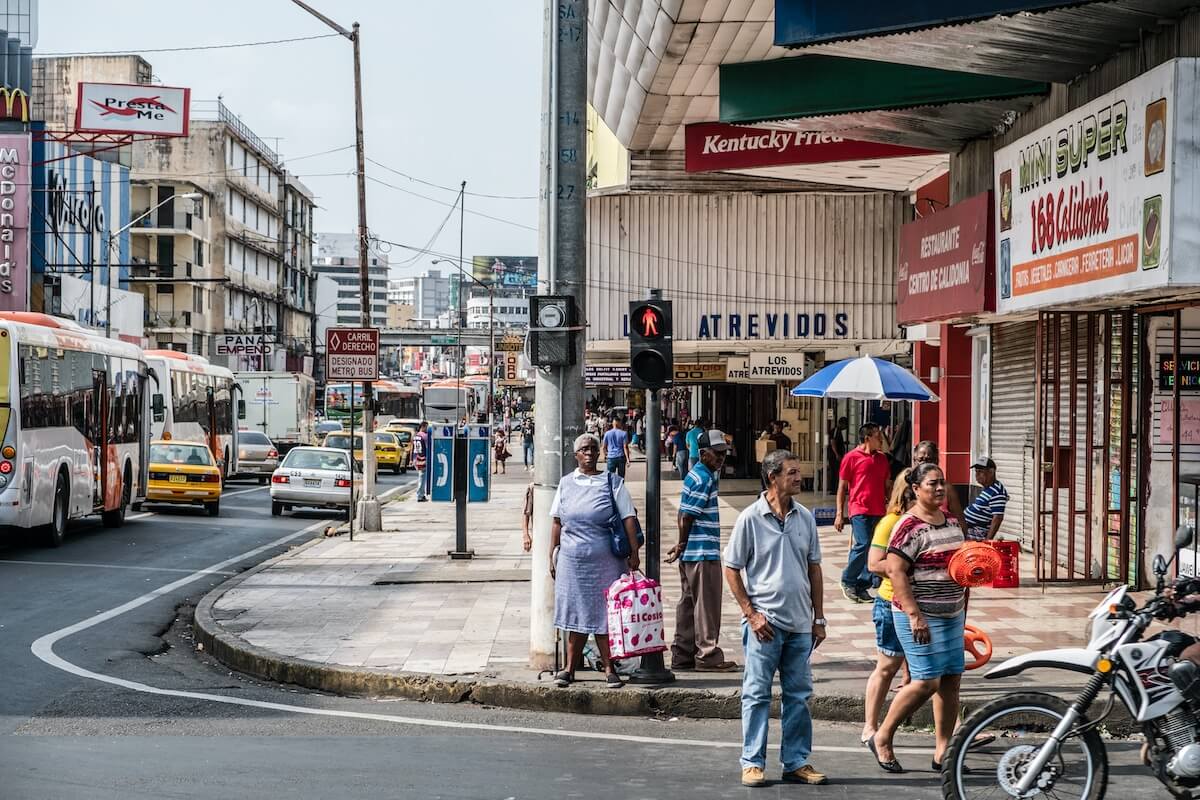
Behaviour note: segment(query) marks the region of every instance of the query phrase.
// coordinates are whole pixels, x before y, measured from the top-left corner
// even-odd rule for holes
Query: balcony
[[[179,211],[169,214],[160,209],[140,220],[130,228],[131,234],[162,235],[188,235],[207,241],[207,233],[205,221],[190,212]],[[146,213],[147,209],[135,210],[132,215],[134,219]]]

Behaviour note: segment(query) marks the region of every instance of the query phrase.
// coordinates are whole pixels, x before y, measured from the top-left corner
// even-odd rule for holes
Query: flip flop
[[[995,734],[989,733],[982,733],[975,736],[971,742],[967,747],[968,750],[974,749],[988,745],[996,740]]]
[[[866,741],[867,747],[875,758],[879,766],[886,772],[896,774],[906,772],[899,762],[894,758],[885,762],[879,757],[875,742],[874,735]]]

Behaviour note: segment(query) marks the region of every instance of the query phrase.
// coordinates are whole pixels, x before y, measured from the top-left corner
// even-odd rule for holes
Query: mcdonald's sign
[[[30,99],[28,94],[22,90],[3,86],[0,90],[0,119],[17,120],[24,122],[29,122],[30,116]]]

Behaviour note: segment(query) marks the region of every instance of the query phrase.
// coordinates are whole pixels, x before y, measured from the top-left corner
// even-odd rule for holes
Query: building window
[[[194,259],[197,266],[202,267],[204,266],[204,243],[198,240],[195,243],[195,250]]]
[[[198,286],[193,286],[193,312],[198,314],[203,312],[203,290]]]
[[[193,334],[192,341],[192,353],[199,355],[203,355],[203,334]]]

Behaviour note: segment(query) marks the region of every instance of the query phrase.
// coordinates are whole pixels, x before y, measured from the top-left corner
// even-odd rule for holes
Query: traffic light
[[[629,314],[631,381],[632,388],[657,389],[673,386],[673,354],[672,309],[671,301],[656,299],[630,302]]]

